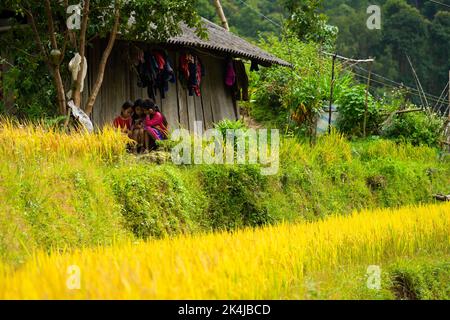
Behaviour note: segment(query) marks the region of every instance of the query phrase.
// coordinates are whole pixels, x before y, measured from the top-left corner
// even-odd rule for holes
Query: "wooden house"
[[[254,62],[265,67],[275,64],[286,66],[291,64],[270,54],[219,26],[203,18],[204,25],[209,35],[207,40],[199,38],[193,29],[183,26],[181,35],[171,38],[163,45],[156,45],[149,43],[134,43],[127,41],[117,41],[111,55],[106,68],[104,81],[92,114],[92,119],[95,125],[100,127],[111,122],[120,111],[121,106],[124,101],[148,97],[146,89],[138,86],[138,77],[130,60],[131,53],[136,46],[144,50],[150,50],[154,48],[164,48],[170,56],[174,71],[179,69],[179,56],[182,51],[189,50],[195,53],[200,59],[205,69],[205,74],[201,83],[201,96],[190,96],[187,90],[178,82],[171,84],[164,100],[158,94],[156,101],[172,128],[181,127],[192,130],[194,121],[202,121],[206,129],[222,119],[239,119],[238,107],[231,90],[225,84],[226,59],[231,58],[237,58]],[[84,96],[88,95],[91,86],[95,80],[96,70],[102,52],[106,45],[106,41],[98,41],[96,45],[88,51],[88,74],[85,86]]]
[[[156,48],[163,49],[168,53],[174,70],[179,71],[179,57],[182,52],[189,50],[199,57],[205,69],[205,74],[201,83],[201,96],[190,96],[187,89],[182,86],[178,80],[174,83],[170,83],[168,92],[163,100],[159,95],[155,99],[161,110],[166,117],[171,128],[181,127],[192,130],[194,121],[203,121],[205,128],[210,128],[212,124],[224,119],[239,119],[239,111],[231,89],[225,85],[225,74],[227,59],[231,58],[251,61],[261,66],[267,67],[275,64],[290,67],[289,63],[270,54],[219,26],[203,18],[203,23],[208,35],[208,39],[202,39],[197,36],[195,30],[183,25],[181,35],[169,39],[166,43],[156,45],[151,43],[117,40],[112,51],[106,67],[104,80],[96,101],[91,117],[95,126],[100,127],[112,123],[113,119],[119,114],[123,102],[129,100],[133,101],[139,98],[148,99],[147,90],[138,86],[138,76],[132,62],[133,51],[137,48],[149,51]],[[93,86],[101,56],[107,44],[107,39],[97,39],[87,51],[88,70],[84,84],[83,99],[87,99]]]

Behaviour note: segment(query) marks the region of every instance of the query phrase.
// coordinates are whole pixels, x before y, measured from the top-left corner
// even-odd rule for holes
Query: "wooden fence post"
[[[365,139],[367,135],[366,129],[367,127],[368,109],[368,100],[371,77],[372,67],[372,62],[369,62],[369,69],[367,85],[365,97],[365,111],[364,116],[363,131],[363,135]]]
[[[331,131],[332,113],[333,95],[334,84],[335,74],[335,61],[337,56],[338,55],[334,54],[332,60],[332,74],[330,88],[330,92],[329,111],[328,128],[328,132],[330,135]]]

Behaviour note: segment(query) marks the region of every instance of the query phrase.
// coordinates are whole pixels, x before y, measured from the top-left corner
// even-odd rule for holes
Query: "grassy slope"
[[[31,128],[19,129],[6,125],[0,129],[0,259],[9,263],[22,264],[38,247],[43,249],[88,246],[111,243],[115,240],[170,236],[185,233],[256,226],[283,221],[315,220],[333,213],[348,214],[356,209],[395,206],[431,201],[432,192],[450,192],[450,161],[447,157],[439,160],[436,150],[424,147],[417,148],[409,145],[397,145],[388,141],[368,141],[351,144],[337,135],[322,138],[314,148],[285,139],[280,150],[281,169],[276,176],[263,177],[256,166],[196,166],[180,167],[169,164],[159,165],[139,162],[123,153],[124,140],[114,131],[106,131],[99,136],[79,135],[68,136]]]

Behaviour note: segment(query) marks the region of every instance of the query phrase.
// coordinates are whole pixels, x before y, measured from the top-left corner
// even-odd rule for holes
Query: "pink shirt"
[[[163,130],[167,130],[166,126],[164,124],[163,118],[161,114],[162,113],[156,112],[155,113],[153,116],[154,117],[150,119],[150,116],[147,115],[145,122],[145,126],[148,127],[153,127],[158,126]]]

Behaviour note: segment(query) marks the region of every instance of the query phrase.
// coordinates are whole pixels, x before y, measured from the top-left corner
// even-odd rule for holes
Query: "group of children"
[[[168,123],[165,117],[161,112],[153,100],[149,99],[145,100],[139,99],[134,102],[126,101],[122,106],[121,113],[113,122],[114,127],[118,128],[132,140],[136,141],[136,143],[133,147],[133,151],[137,153],[143,153],[157,149],[156,141],[168,139]]]

